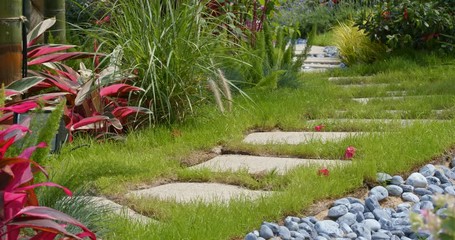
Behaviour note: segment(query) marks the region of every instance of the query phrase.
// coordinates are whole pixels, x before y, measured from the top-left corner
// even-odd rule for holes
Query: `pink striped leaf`
[[[126,94],[130,92],[137,91],[144,91],[144,89],[126,84],[121,83],[119,84],[115,84],[105,87],[100,90],[100,94],[102,97],[111,96],[118,96]]]
[[[29,59],[41,56],[48,54],[55,53],[61,51],[63,51],[76,47],[76,45],[71,45],[51,44],[47,44],[42,46],[32,47],[28,48],[28,51],[27,56]]]
[[[104,116],[99,115],[97,116],[96,116],[85,118],[74,124],[70,127],[70,131],[79,130],[83,130],[94,129],[101,126],[97,126],[96,123],[109,121],[108,120],[111,118]]]
[[[96,54],[84,52],[69,52],[67,53],[58,53],[50,54],[39,57],[32,60],[27,63],[28,66],[36,65],[51,62],[56,62],[74,59],[78,59],[83,58],[92,57]]]
[[[132,114],[141,113],[147,114],[151,114],[152,113],[148,108],[138,107],[134,107],[128,106],[130,107],[118,107],[113,110],[112,113],[115,117],[119,119],[123,119],[128,116]]]

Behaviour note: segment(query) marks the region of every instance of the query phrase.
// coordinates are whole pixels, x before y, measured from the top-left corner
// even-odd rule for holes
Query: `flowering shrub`
[[[437,211],[443,210],[443,214],[436,214],[432,211],[427,209],[423,210],[420,215],[416,213],[411,213],[411,218],[413,229],[420,232],[421,231],[429,233],[433,236],[433,239],[450,240],[455,239],[455,197],[447,195],[442,195],[435,198],[436,208]]]
[[[396,49],[405,47],[420,48],[452,48],[449,43],[454,40],[443,36],[455,34],[455,19],[453,15],[453,1],[420,1],[410,0],[396,1],[388,0],[379,3],[373,8],[373,12],[369,15],[358,19],[357,24],[359,28],[365,30],[372,40],[382,42],[392,49]]]

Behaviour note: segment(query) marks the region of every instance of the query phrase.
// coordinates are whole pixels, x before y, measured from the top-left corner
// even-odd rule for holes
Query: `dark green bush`
[[[453,36],[455,32],[455,20],[454,15],[455,1],[451,0],[427,1],[406,0],[398,1],[389,0],[380,3],[375,6],[372,13],[357,20],[357,24],[360,28],[365,30],[372,40],[382,42],[392,49],[406,48],[423,49],[452,49],[454,40],[446,36]]]

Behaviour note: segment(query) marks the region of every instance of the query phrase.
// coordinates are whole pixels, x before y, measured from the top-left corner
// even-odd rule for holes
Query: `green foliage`
[[[385,44],[392,49],[412,48],[417,49],[427,48],[428,49],[444,49],[453,50],[453,46],[454,40],[444,35],[454,35],[455,31],[454,1],[444,1],[440,0],[430,1],[418,1],[412,0],[396,1],[388,0],[378,4],[373,8],[373,12],[358,19],[356,24],[362,29],[364,29],[373,41],[379,41]]]
[[[232,57],[224,50],[235,51],[234,43],[228,41],[226,31],[219,31],[224,17],[213,17],[206,13],[204,3],[197,0],[188,0],[174,4],[174,0],[153,1],[119,0],[111,12],[111,24],[103,31],[95,31],[110,49],[120,44],[124,50],[124,59],[127,65],[137,70],[139,76],[135,84],[145,89],[140,99],[136,104],[149,108],[153,113],[150,117],[149,122],[171,122],[182,119],[191,112],[195,103],[205,99],[203,91],[209,77],[217,74],[217,70],[224,60]]]
[[[364,31],[359,29],[358,27],[354,26],[352,22],[346,23],[341,23],[333,29],[334,39],[335,44],[339,50],[340,56],[346,65],[351,65],[357,63],[370,63],[379,58],[385,53],[385,47],[381,44],[376,42],[372,42],[365,33]]]

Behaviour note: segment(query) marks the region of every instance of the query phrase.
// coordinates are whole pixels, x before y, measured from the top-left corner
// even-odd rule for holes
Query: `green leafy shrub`
[[[446,43],[453,43],[454,40],[443,36],[446,35],[453,35],[455,32],[454,1],[419,1],[411,0],[395,1],[389,0],[380,3],[375,6],[372,13],[366,16],[361,17],[357,22],[358,26],[366,31],[372,40],[380,41],[392,49],[409,48],[409,47],[419,49],[426,48],[430,49],[439,48],[446,48],[453,49],[452,45]]]
[[[344,63],[351,65],[357,63],[369,63],[381,57],[385,52],[385,47],[380,43],[371,41],[363,30],[360,30],[358,27],[354,26],[352,22],[346,23],[341,23],[333,29],[334,37],[335,44],[339,50],[340,56]]]

